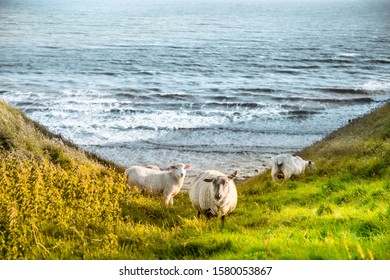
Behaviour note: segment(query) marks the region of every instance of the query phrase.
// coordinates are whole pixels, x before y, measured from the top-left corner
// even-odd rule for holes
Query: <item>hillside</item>
[[[177,196],[173,207],[165,208],[161,198],[147,197],[133,190],[125,183],[122,167],[79,149],[71,143],[49,132],[42,126],[30,120],[20,111],[0,101],[0,259],[390,259],[390,235],[389,231],[390,207],[389,157],[390,153],[390,104],[386,105],[336,131],[324,139],[303,150],[299,154],[316,162],[317,170],[281,184],[273,183],[268,172],[238,184],[239,198],[237,209],[228,217],[224,228],[218,219],[196,219],[196,211],[192,209],[187,194],[182,193]]]
[[[51,133],[37,123],[30,120],[21,112],[0,101],[0,259],[39,259],[80,258],[80,250],[86,249],[86,242],[85,237],[89,235],[93,238],[99,237],[105,243],[113,226],[112,221],[116,221],[120,212],[119,200],[126,188],[121,175],[124,169],[92,154],[84,152],[60,136]]]

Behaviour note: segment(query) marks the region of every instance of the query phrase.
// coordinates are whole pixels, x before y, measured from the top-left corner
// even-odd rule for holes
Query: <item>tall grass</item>
[[[14,152],[6,155],[1,154],[0,161],[0,183],[1,187],[0,198],[0,229],[1,233],[0,242],[0,256],[7,259],[30,258],[34,259],[57,258],[84,258],[89,256],[88,252],[96,246],[99,242],[103,244],[115,227],[121,212],[119,201],[125,190],[125,185],[122,178],[112,171],[82,166],[76,166],[63,169],[60,165],[54,164],[49,161],[40,161]]]
[[[385,106],[333,133],[325,139],[300,152],[303,157],[313,159],[319,169],[280,184],[272,181],[269,171],[238,184],[239,199],[237,209],[228,216],[224,228],[218,219],[197,218],[186,193],[176,195],[174,207],[165,207],[161,197],[150,197],[140,193],[126,184],[122,168],[108,161],[81,150],[71,143],[49,132],[38,124],[29,120],[20,112],[0,101],[0,259],[347,259],[390,259],[390,178],[389,173],[390,137],[390,105]]]

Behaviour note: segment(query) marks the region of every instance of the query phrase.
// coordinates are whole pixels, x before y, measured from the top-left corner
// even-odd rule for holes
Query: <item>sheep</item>
[[[181,189],[183,185],[186,174],[186,170],[190,170],[191,166],[181,163],[171,166],[169,170],[160,171],[142,166],[133,166],[125,170],[125,174],[127,181],[128,185],[136,186],[141,191],[147,191],[155,195],[162,195],[165,199],[165,206],[173,205],[173,197],[178,194]]]
[[[316,168],[314,162],[305,160],[298,156],[293,156],[289,154],[282,154],[275,157],[272,162],[272,168],[271,175],[274,181],[289,179],[291,176],[296,175],[302,174],[307,168],[312,169]]]
[[[216,170],[208,170],[201,173],[195,178],[190,187],[189,197],[193,207],[198,211],[198,219],[203,213],[208,219],[211,217],[217,217],[221,215],[222,224],[224,224],[226,215],[234,210],[237,204],[237,192],[235,184],[233,180],[237,175],[237,170],[228,176]]]

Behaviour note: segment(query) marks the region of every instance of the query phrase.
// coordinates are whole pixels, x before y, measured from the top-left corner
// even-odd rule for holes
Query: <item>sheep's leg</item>
[[[166,206],[171,205],[173,205],[173,196],[167,196],[165,199],[165,204]]]
[[[198,209],[198,213],[197,218],[199,219],[201,215],[201,213]]]
[[[223,215],[221,218],[222,225],[222,229],[224,227],[225,223],[225,217],[227,216]]]

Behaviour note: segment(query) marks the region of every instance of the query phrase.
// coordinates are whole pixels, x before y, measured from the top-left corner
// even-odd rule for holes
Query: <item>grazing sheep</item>
[[[203,172],[196,177],[191,185],[189,196],[193,207],[198,210],[198,219],[202,213],[208,218],[221,216],[222,223],[224,223],[225,217],[226,215],[235,209],[237,202],[237,192],[235,184],[233,180],[237,175],[237,170],[228,176],[218,171],[213,170],[209,170]]]
[[[316,168],[314,162],[305,160],[298,156],[293,156],[289,154],[283,154],[275,157],[272,162],[272,168],[271,175],[274,181],[289,179],[293,175],[298,175],[303,173],[307,168],[314,169]]]
[[[125,171],[126,178],[129,185],[136,186],[141,191],[145,190],[155,195],[163,195],[166,205],[173,204],[173,197],[178,194],[183,185],[186,174],[186,170],[190,169],[191,166],[180,163],[172,166],[167,170],[161,171],[141,166],[133,166],[129,168]]]

